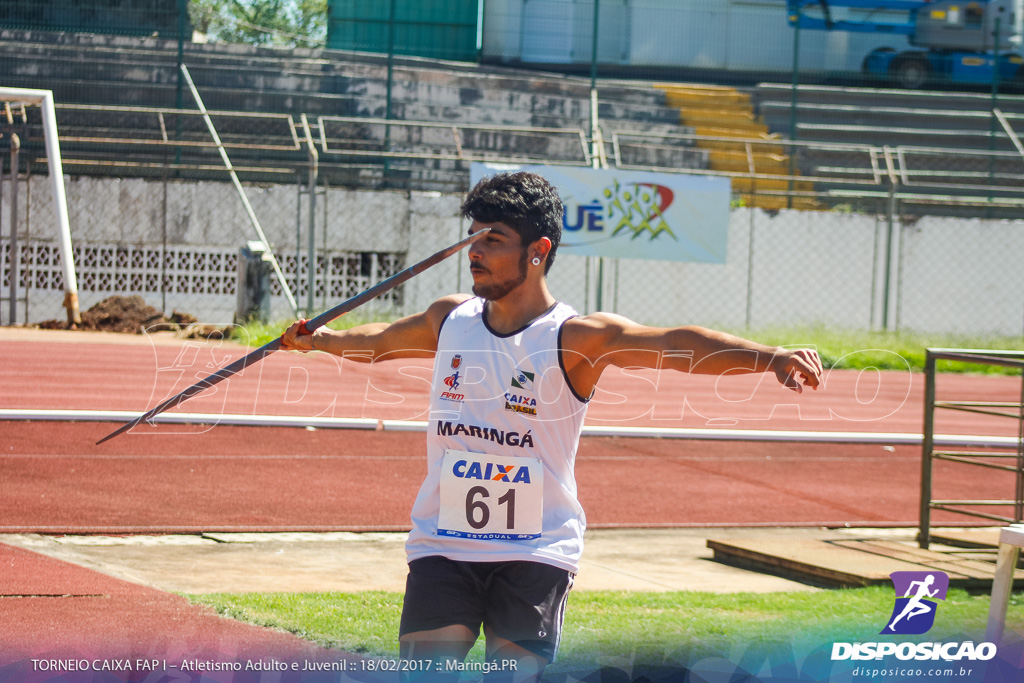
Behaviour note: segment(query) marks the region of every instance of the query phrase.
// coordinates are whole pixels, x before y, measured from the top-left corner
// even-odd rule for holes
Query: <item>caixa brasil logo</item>
[[[894,608],[879,635],[918,635],[926,633],[933,627],[940,601],[945,601],[949,585],[948,575],[939,571],[901,571],[890,574],[895,591]],[[889,642],[833,643],[831,660],[878,660],[894,655],[898,660],[937,661],[984,661],[992,659],[998,650],[993,643],[959,642]]]
[[[603,201],[599,200],[577,206],[574,221],[570,219],[570,211],[566,210],[563,220],[564,230],[571,232],[604,232],[610,229],[610,238],[625,233],[636,239],[645,234],[651,241],[663,235],[675,240],[677,239],[664,215],[674,200],[674,193],[670,188],[652,183],[621,183],[616,180],[602,191]]]

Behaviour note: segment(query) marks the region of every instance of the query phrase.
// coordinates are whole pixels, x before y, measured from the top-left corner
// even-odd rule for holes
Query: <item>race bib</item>
[[[542,530],[543,508],[543,467],[540,460],[531,458],[495,456],[447,449],[443,461],[440,488],[441,501],[437,535],[477,539],[523,540],[540,537]]]

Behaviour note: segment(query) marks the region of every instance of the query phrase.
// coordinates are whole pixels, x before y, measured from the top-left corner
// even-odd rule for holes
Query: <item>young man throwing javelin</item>
[[[401,657],[418,667],[431,661],[433,672],[457,670],[483,628],[489,665],[516,680],[535,680],[556,654],[567,596],[582,552],[585,515],[577,499],[574,463],[587,403],[606,367],[641,367],[716,374],[728,372],[773,372],[784,387],[797,391],[818,386],[823,368],[815,350],[770,347],[699,327],[651,328],[610,312],[581,316],[551,295],[545,282],[561,237],[563,206],[554,188],[539,175],[519,172],[484,178],[468,194],[461,213],[472,220],[470,231],[491,230],[468,251],[474,298],[463,294],[442,297],[422,312],[391,323],[369,324],[339,332],[320,327],[311,335],[299,334],[300,320],[284,334],[282,348],[333,353],[361,352],[360,361],[435,356],[427,441],[428,472],[412,509],[412,530],[406,544],[409,572],[400,629]]]

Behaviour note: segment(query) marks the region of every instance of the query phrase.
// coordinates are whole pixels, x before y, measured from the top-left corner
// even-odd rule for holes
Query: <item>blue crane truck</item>
[[[1024,85],[1024,59],[1015,50],[1020,49],[1024,14],[1024,0],[787,0],[788,23],[799,29],[832,30],[865,33],[884,33],[906,36],[912,46],[919,49],[899,51],[889,47],[876,48],[863,59],[862,70],[865,75],[895,82],[905,88],[916,89],[931,83],[988,84],[995,80]]]

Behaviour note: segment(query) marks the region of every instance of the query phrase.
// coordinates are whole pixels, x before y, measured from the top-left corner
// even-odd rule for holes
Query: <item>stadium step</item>
[[[415,180],[425,190],[463,188],[469,162],[451,160],[459,144],[474,158],[535,163],[586,163],[583,147],[591,133],[590,79],[531,70],[396,56],[389,88],[387,61],[383,55],[319,49],[290,49],[234,45],[185,43],[184,59],[207,107],[214,112],[280,113],[297,121],[305,113],[315,131],[345,123],[322,123],[328,117],[385,118],[389,111],[394,121],[438,123],[460,128],[455,142],[438,145],[426,140],[440,129],[424,126],[393,129],[391,143],[404,158],[388,163],[392,172],[400,166],[415,168],[410,177],[429,165],[430,182]],[[68,148],[81,162],[73,167],[77,173],[111,173],[116,168],[127,176],[152,174],[163,150],[151,144],[100,144],[89,128],[117,130],[124,140],[149,142],[162,136],[156,115],[125,111],[130,107],[196,110],[189,89],[179,90],[178,43],[157,38],[0,30],[0,57],[5,61],[7,86],[36,88],[43,84],[55,94],[61,126],[76,133]],[[663,93],[630,81],[601,81],[597,113],[603,130],[635,135],[623,149],[624,165],[676,168],[705,168],[708,155],[684,137],[694,129],[680,125],[678,109],[666,105]],[[352,163],[373,166],[378,175],[385,164],[381,155],[355,156],[364,146],[337,143],[321,160],[321,175],[331,182],[350,183]],[[252,167],[263,166],[268,174],[309,163],[303,148],[264,159],[237,149],[231,153]],[[219,162],[202,151],[185,150],[178,157],[184,166],[202,160],[213,174]],[[253,128],[236,132],[262,146],[266,132],[255,124]],[[86,105],[112,108],[88,115],[67,105]],[[372,144],[383,127],[377,126],[368,140]],[[406,140],[410,146],[398,150],[396,140]],[[196,139],[209,140],[204,128]]]
[[[783,177],[747,177],[735,176],[731,178],[733,192],[749,193],[756,196],[759,191],[783,192],[787,191],[809,193],[814,191],[814,184],[807,180],[793,180]]]
[[[750,95],[731,87],[715,86],[655,84],[656,88],[664,91],[666,103],[679,109],[679,123],[693,128],[700,137],[696,145],[709,152],[709,169],[730,174],[748,174],[752,172],[758,175],[789,176],[797,173],[781,145],[771,143],[772,136],[767,125],[754,111]],[[733,192],[741,193],[744,205],[771,209],[786,208],[816,209],[821,207],[811,199],[781,198],[777,196],[761,197],[757,191],[798,192],[814,192],[813,184],[807,181],[793,181],[788,178],[768,178],[732,177]]]
[[[756,89],[755,107],[772,130],[787,135],[793,130],[797,140],[814,146],[803,148],[799,156],[802,174],[817,176],[858,175],[865,180],[875,177],[874,183],[861,186],[868,191],[885,192],[889,187],[888,179],[877,175],[886,168],[879,154],[872,165],[867,146],[891,149],[897,172],[906,186],[950,196],[979,195],[986,184],[997,193],[1018,193],[1021,181],[1020,159],[1013,141],[992,113],[998,107],[1019,136],[1024,130],[1024,98],[1018,94],[972,92],[896,90],[823,86],[799,86],[795,98],[791,83],[759,83]],[[819,183],[819,189],[830,192],[832,184]]]
[[[713,105],[720,107],[745,106],[749,105],[751,100],[750,95],[726,86],[663,84],[655,84],[655,88],[665,92],[666,103],[670,106],[678,108],[694,105],[705,106]]]
[[[734,150],[712,149],[709,155],[713,169],[733,173],[752,173],[782,175],[788,175],[790,171],[789,166],[789,157],[781,154],[766,153],[762,151],[751,149],[749,154],[744,150]]]

